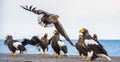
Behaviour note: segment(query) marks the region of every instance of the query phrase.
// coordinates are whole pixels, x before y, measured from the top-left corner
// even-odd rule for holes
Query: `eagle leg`
[[[46,54],[44,51],[42,54],[41,52],[41,56],[44,56],[42,57],[46,56]]]
[[[18,54],[15,53],[13,53],[12,56],[14,57]]]
[[[91,62],[91,58],[89,57],[88,57],[84,59],[85,61],[90,62]]]
[[[62,58],[62,55],[58,55],[58,58]]]

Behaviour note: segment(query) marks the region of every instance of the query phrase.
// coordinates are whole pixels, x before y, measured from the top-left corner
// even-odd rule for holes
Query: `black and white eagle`
[[[51,25],[49,26],[54,25],[57,30],[73,47],[74,45],[68,36],[64,29],[62,25],[58,20],[59,16],[54,14],[49,13],[43,10],[36,10],[36,7],[32,8],[32,6],[28,7],[26,4],[26,7],[22,6],[21,7],[26,10],[34,13],[38,15],[43,15],[43,17],[41,19],[39,16],[38,21],[38,23],[43,26],[45,27],[49,27],[47,26]]]
[[[46,32],[43,37],[39,38],[38,36],[33,36],[31,39],[30,45],[36,46],[39,51],[40,51],[42,56],[46,56],[46,52],[48,51],[48,47],[49,43],[47,38],[48,36],[48,34]]]
[[[23,54],[27,53],[26,52],[26,49],[22,43],[17,41],[16,39],[15,41],[11,35],[7,35],[6,38],[5,42],[4,42],[8,47],[11,52],[12,52],[12,56],[15,56],[20,53]]]
[[[42,38],[41,36],[40,43],[39,42],[37,46],[39,51],[41,51],[41,55],[44,56],[46,56],[46,52],[48,51],[48,47],[49,43],[47,38],[48,36],[48,34],[46,32]]]
[[[105,58],[109,60],[111,60],[111,59],[108,55],[106,51],[103,47],[98,41],[99,40],[97,40],[90,35],[87,29],[83,28],[78,32],[81,32],[83,34],[82,38],[83,36],[83,41],[85,45],[86,46],[88,51],[87,52],[87,56],[86,60],[90,61],[96,59],[97,57],[101,57]]]
[[[53,56],[54,57],[56,57],[61,58],[64,54],[64,56],[68,56],[68,54],[69,56],[67,47],[64,43],[64,41],[63,43],[61,39],[60,41],[60,36],[58,31],[56,30],[52,33],[54,34],[49,41],[50,41],[52,47],[55,53]]]

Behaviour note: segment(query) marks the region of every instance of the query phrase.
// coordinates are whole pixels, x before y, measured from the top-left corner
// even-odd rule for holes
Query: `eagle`
[[[50,42],[53,49],[56,54],[53,55],[53,57],[56,57],[61,58],[64,54],[64,56],[68,56],[68,54],[69,56],[67,47],[61,39],[60,41],[60,36],[58,31],[56,30],[52,33],[54,34],[49,41],[49,44]]]
[[[68,36],[64,29],[62,25],[58,20],[59,16],[54,14],[49,13],[46,11],[39,9],[40,10],[36,10],[36,7],[32,8],[33,6],[28,7],[26,4],[26,7],[22,6],[21,7],[26,10],[34,13],[38,15],[42,15],[43,13],[43,17],[42,18],[38,18],[38,24],[43,25],[41,26],[48,27],[49,25],[51,25],[49,26],[54,25],[57,30],[73,47],[74,45]]]
[[[18,42],[18,41],[13,39],[12,35],[7,35],[6,38],[5,42],[4,42],[8,47],[11,52],[12,52],[12,56],[15,56],[20,53],[23,54],[24,54],[26,53],[26,49],[24,45],[20,42]]]
[[[40,44],[39,42],[37,46],[39,51],[41,51],[41,55],[44,56],[46,56],[46,51],[48,51],[48,47],[49,43],[47,38],[48,36],[48,34],[46,32],[43,37],[42,36],[40,40],[41,42]]]
[[[111,60],[111,59],[108,55],[106,50],[103,48],[102,44],[100,44],[96,38],[96,37],[93,38],[89,33],[89,32],[86,28],[82,28],[82,30],[81,28],[79,32],[83,34],[82,38],[83,36],[83,41],[85,45],[86,46],[88,51],[87,52],[87,58],[84,60],[92,61],[90,60],[94,60],[98,57],[102,57],[105,58],[109,60]]]
[[[41,51],[41,56],[46,56],[46,51],[48,51],[48,47],[49,43],[48,38],[47,40],[48,34],[46,32],[43,37],[39,38],[38,36],[33,36],[31,39],[30,45],[36,46],[39,51]]]
[[[75,46],[79,53],[81,59],[82,57],[83,59],[86,58],[87,54],[87,50],[88,52],[86,45],[84,44],[83,37],[82,35],[79,35],[79,38],[76,44],[75,45]]]

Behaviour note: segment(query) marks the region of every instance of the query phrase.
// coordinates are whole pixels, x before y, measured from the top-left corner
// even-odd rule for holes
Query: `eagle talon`
[[[13,53],[12,56],[14,57],[18,54],[15,53]]]
[[[46,53],[42,53],[41,56],[44,56],[42,57],[46,56]]]
[[[84,59],[88,57],[84,56],[82,58]]]
[[[62,55],[58,55],[58,58],[62,58]]]
[[[88,58],[84,59],[85,61],[90,62],[91,60],[91,58],[86,57]]]

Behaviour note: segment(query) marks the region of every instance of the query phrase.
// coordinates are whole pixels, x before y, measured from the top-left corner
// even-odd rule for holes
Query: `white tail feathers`
[[[60,49],[60,54],[65,56],[69,56],[69,53],[65,53],[61,50]]]
[[[20,53],[20,50],[16,50],[15,53],[18,54]]]
[[[89,58],[91,58],[93,55],[93,51],[91,51],[87,53]]]
[[[108,60],[112,60],[110,57],[104,54],[97,54],[97,56],[105,58]]]

